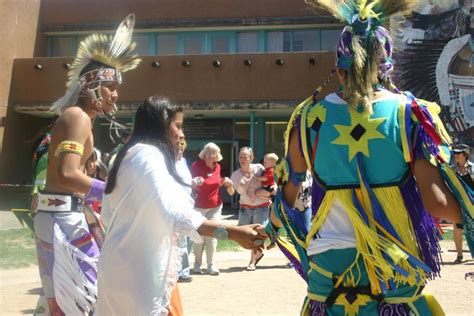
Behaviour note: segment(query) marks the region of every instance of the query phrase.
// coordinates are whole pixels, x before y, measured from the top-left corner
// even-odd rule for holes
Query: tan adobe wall
[[[328,75],[334,64],[334,53],[318,52],[314,53],[240,54],[177,56],[146,56],[138,68],[124,74],[124,83],[119,92],[119,103],[139,102],[151,95],[163,95],[175,101],[230,101],[253,100],[299,100],[310,94]],[[64,94],[67,70],[63,69],[63,64],[72,61],[66,58],[38,58],[34,59],[16,59],[12,87],[12,104],[39,104],[50,103]],[[192,62],[190,67],[181,66],[184,59]],[[216,60],[220,61],[221,67],[216,68],[211,63]],[[34,64],[41,64],[43,68],[41,71],[34,69]],[[285,61],[282,66],[276,65],[277,58]],[[152,61],[159,61],[160,67],[152,67]],[[251,66],[243,65],[246,58],[252,62]],[[312,57],[315,61],[314,65],[309,62]]]

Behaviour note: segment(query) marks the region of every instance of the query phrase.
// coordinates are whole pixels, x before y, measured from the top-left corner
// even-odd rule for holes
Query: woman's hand
[[[232,180],[227,177],[226,176],[223,180],[222,178],[222,184],[226,189],[227,193],[231,196],[235,194],[235,188],[234,188]]]
[[[240,181],[240,185],[245,186],[251,181],[251,177],[242,177],[242,179]]]
[[[233,185],[232,181],[227,177],[226,177],[222,179],[222,185],[227,188]]]
[[[191,186],[195,188],[195,187],[199,187],[199,186],[203,185],[204,181],[204,178],[202,177],[196,177],[192,179]]]

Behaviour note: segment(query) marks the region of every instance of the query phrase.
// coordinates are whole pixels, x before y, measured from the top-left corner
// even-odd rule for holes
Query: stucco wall
[[[124,74],[124,83],[120,88],[119,95],[120,102],[139,102],[151,95],[163,95],[173,100],[186,102],[193,101],[287,100],[299,100],[310,94],[329,74],[335,59],[334,53],[319,52],[315,53],[255,54],[242,54],[144,57],[138,68]],[[33,104],[50,103],[64,94],[67,70],[63,69],[63,63],[72,61],[65,58],[37,58],[33,59],[18,59],[15,63],[14,81],[12,87],[12,104]],[[184,59],[192,62],[188,68],[181,65]],[[211,63],[216,60],[221,61],[221,67],[216,68]],[[36,63],[42,64],[42,71],[34,69]],[[161,65],[157,68],[151,65],[153,61],[158,61]],[[252,62],[251,66],[243,65],[246,58]],[[276,64],[277,58],[284,61],[282,67]],[[314,58],[315,64],[309,62],[309,58]]]
[[[0,183],[4,182],[8,169],[7,155],[11,148],[8,144],[13,142],[13,138],[22,133],[20,125],[24,124],[21,119],[17,121],[18,117],[10,117],[8,109],[10,89],[12,74],[13,62],[14,58],[30,58],[34,56],[38,27],[40,4],[40,0],[0,0],[0,11],[2,19],[2,27],[0,27],[0,36],[2,48],[0,51],[0,153]],[[7,126],[12,126],[13,122],[16,127],[15,130],[9,130]]]
[[[123,17],[132,12],[136,14],[138,20],[142,21],[149,20],[188,20],[211,19],[252,18],[283,17],[300,17],[313,15],[309,6],[305,4],[303,0],[298,1],[292,0],[192,0],[111,0],[42,0],[44,27],[65,24],[82,24],[103,22],[103,23],[120,21]],[[74,12],[73,16],[69,12]]]

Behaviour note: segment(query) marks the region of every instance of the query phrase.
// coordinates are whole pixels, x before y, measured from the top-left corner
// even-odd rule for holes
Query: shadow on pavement
[[[42,288],[34,288],[29,290],[28,289],[27,294],[32,295],[43,295],[43,291]]]
[[[284,270],[291,269],[286,265],[271,265],[273,266],[258,265],[255,271],[247,271],[250,272],[258,272],[258,270],[265,270],[282,269],[286,269]],[[220,271],[220,273],[229,273],[246,271],[246,266],[242,267],[234,267],[223,269],[219,269]]]

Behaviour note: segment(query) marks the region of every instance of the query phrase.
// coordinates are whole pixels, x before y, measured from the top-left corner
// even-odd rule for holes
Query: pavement
[[[179,285],[185,311],[187,315],[272,315],[298,315],[302,300],[306,292],[306,285],[297,274],[286,266],[287,261],[278,249],[273,249],[265,252],[265,256],[258,266],[256,271],[250,272],[245,270],[249,257],[249,251],[221,252],[216,252],[216,262],[221,271],[220,276],[200,275],[193,275],[192,283],[180,283]],[[465,254],[466,263],[459,265],[453,265],[455,254],[452,241],[443,241],[441,245],[443,259],[445,263],[440,277],[428,283],[426,290],[436,296],[447,315],[473,315],[474,305],[472,298],[474,294],[474,287],[472,281],[463,276],[468,272],[473,271],[474,263],[470,258],[469,254]],[[0,315],[18,315],[33,314],[41,289],[37,266],[32,266],[27,268],[8,270],[0,270]],[[22,226],[11,211],[0,211],[0,230],[20,228]],[[222,217],[225,222],[232,224],[237,224],[237,215],[235,211],[225,209]]]
[[[11,211],[7,210],[0,210],[0,230],[1,230],[15,229],[22,228],[22,226],[19,221]]]

